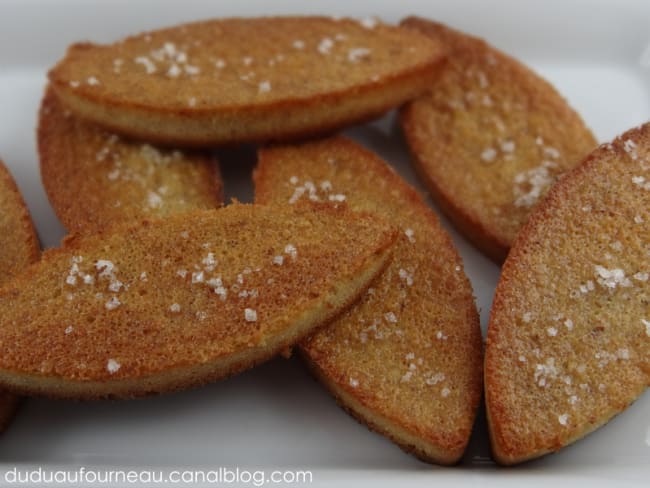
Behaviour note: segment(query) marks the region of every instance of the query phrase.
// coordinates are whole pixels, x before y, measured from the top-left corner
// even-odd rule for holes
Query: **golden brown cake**
[[[594,137],[579,116],[550,84],[524,65],[479,39],[425,19],[407,18],[400,25],[423,34],[444,45],[449,53],[448,62],[441,74],[429,87],[430,93],[406,105],[401,112],[401,124],[417,170],[436,202],[456,226],[483,252],[497,262],[503,261],[516,235],[537,203],[561,174],[574,166],[597,145]]]
[[[150,141],[188,145],[216,145],[247,141],[265,141],[307,136],[372,118],[424,92],[438,73],[443,54],[440,44],[418,33],[387,25],[371,18],[360,20],[319,17],[263,17],[218,19],[176,26],[130,37],[110,45],[83,43],[71,45],[64,58],[48,73],[53,88],[67,107],[78,116],[98,123],[113,131]]]
[[[482,348],[480,327],[470,284],[463,271],[462,262],[447,233],[442,229],[438,220],[414,189],[407,184],[380,158],[345,138],[333,138],[301,145],[272,147],[260,151],[258,168],[255,173],[256,202],[301,205],[314,201],[348,205],[352,210],[373,212],[402,227],[392,262],[358,303],[328,327],[322,329],[300,344],[300,350],[315,374],[333,394],[341,405],[359,420],[425,461],[446,464],[456,463],[462,455],[468,441],[481,395],[482,381]]]
[[[63,225],[71,232],[91,232],[115,223],[143,218],[162,217],[191,210],[216,208],[222,204],[222,183],[216,159],[209,154],[158,148],[146,143],[131,142],[75,118],[63,107],[52,90],[48,88],[41,105],[38,133],[41,177],[50,202]]]
[[[516,240],[506,262],[496,291],[488,329],[485,372],[486,401],[493,454],[501,464],[514,464],[555,451],[577,440],[605,423],[632,403],[650,384],[650,185],[650,123],[628,132],[592,152],[581,165],[560,180],[532,216]]]
[[[0,283],[5,282],[27,265],[39,259],[40,247],[29,212],[15,182],[1,160],[0,162]],[[15,396],[4,392],[0,392],[0,433],[6,428],[18,406],[19,399]]]
[[[28,268],[0,290],[0,349],[0,385],[17,392],[68,398],[130,397],[190,387],[229,376],[270,358],[325,323],[356,300],[388,262],[397,231],[376,218],[326,206],[302,209],[234,204],[219,210],[207,210],[170,216],[165,219],[112,227],[110,231],[84,236],[67,237],[62,248],[46,251],[40,262]]]

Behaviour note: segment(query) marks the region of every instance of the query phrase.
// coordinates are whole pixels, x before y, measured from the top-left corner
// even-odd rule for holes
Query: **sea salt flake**
[[[413,229],[409,228],[407,228],[404,232],[404,233],[407,237],[410,243],[415,243],[414,233]]]
[[[515,148],[515,144],[514,141],[503,141],[500,146],[502,151],[505,153],[510,153],[514,152]]]
[[[149,207],[154,209],[159,208],[163,205],[163,200],[161,196],[157,193],[153,191],[149,191],[147,198],[148,205]]]
[[[332,194],[328,196],[328,200],[330,201],[337,202],[342,202],[346,201],[346,195],[342,194]]]
[[[367,17],[362,19],[358,22],[362,25],[361,26],[367,29],[374,29],[378,23],[377,19],[376,19],[372,17]]]
[[[105,308],[109,310],[113,310],[120,306],[121,304],[120,300],[116,297],[111,297],[105,304]]]
[[[244,312],[245,320],[248,322],[256,322],[257,320],[257,314],[256,310],[248,308],[246,308]]]
[[[179,313],[181,309],[181,308],[180,304],[176,303],[173,303],[170,307],[170,311],[174,313]]]
[[[350,377],[349,380],[349,385],[353,388],[357,388],[359,385],[359,381],[356,379],[352,377]]]
[[[155,63],[145,56],[140,56],[135,58],[134,62],[137,64],[141,64],[145,69],[147,74],[153,74],[155,73],[157,69]]]
[[[597,282],[605,288],[614,289],[618,286],[624,287],[628,287],[632,286],[631,281],[625,276],[625,272],[621,268],[608,269],[600,265],[595,265],[595,274],[597,277]]]
[[[487,148],[482,152],[480,158],[484,161],[489,163],[490,162],[494,161],[497,155],[497,151],[493,148]]]
[[[413,284],[413,279],[412,274],[408,272],[408,271],[402,268],[400,268],[399,272],[399,276],[401,280],[405,281],[408,286],[412,286]]]
[[[450,389],[446,387],[442,389],[441,392],[442,397],[448,397],[450,394]]]
[[[180,75],[182,71],[181,70],[178,66],[177,64],[173,63],[170,67],[166,73],[168,77],[172,78],[176,78]]]
[[[117,361],[116,360],[111,358],[107,362],[106,368],[109,373],[112,374],[116,373],[121,367],[121,364]]]
[[[320,53],[324,55],[328,55],[330,53],[331,49],[334,45],[334,41],[327,37],[321,40],[317,48]]]
[[[268,81],[263,81],[258,85],[258,89],[260,93],[266,93],[271,91],[271,83]]]
[[[284,260],[284,258],[282,255],[278,255],[273,257],[273,264],[280,265],[282,265]]]
[[[292,259],[296,259],[297,257],[297,250],[295,246],[291,244],[287,244],[284,249],[284,253],[289,255]]]
[[[633,278],[638,281],[644,282],[648,281],[649,277],[650,277],[649,273],[645,272],[638,272],[633,275]]]
[[[559,415],[558,418],[558,422],[563,426],[567,426],[568,424],[569,415],[565,413],[566,414]]]
[[[552,337],[556,336],[558,332],[556,328],[555,327],[551,327],[547,329],[547,334]]]
[[[430,386],[432,386],[436,384],[445,380],[445,376],[444,373],[437,373],[434,375],[429,376],[425,379],[425,383]]]
[[[397,319],[396,315],[393,312],[389,312],[383,315],[388,322],[393,323],[397,323]]]
[[[369,56],[371,52],[369,48],[353,48],[348,51],[348,61],[352,63],[357,63],[361,59]]]
[[[304,49],[305,45],[304,41],[298,39],[293,41],[292,46],[296,49],[300,50]]]
[[[91,86],[96,86],[100,84],[99,80],[95,77],[93,76],[91,76],[87,78],[87,84]]]

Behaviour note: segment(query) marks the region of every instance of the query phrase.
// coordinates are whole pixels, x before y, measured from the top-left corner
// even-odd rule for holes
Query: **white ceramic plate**
[[[545,485],[551,482],[614,480],[620,485],[646,485],[650,479],[650,396],[646,395],[624,413],[594,434],[557,454],[517,468],[503,469],[491,465],[485,424],[480,419],[463,464],[452,469],[426,466],[348,417],[310,376],[297,360],[277,360],[229,380],[196,390],[154,398],[124,402],[72,403],[34,399],[27,400],[8,432],[0,438],[0,485],[11,469],[99,467],[109,469],[215,469],[220,466],[256,469],[311,469],[314,485],[345,481],[363,486],[434,486],[439,483],[463,485]],[[39,178],[34,131],[47,68],[60,58],[69,43],[79,40],[109,41],[143,30],[206,17],[241,15],[286,14],[377,15],[393,23],[409,13],[435,18],[488,39],[491,43],[527,62],[557,86],[603,141],[650,118],[650,3],[646,0],[457,1],[452,0],[355,3],[348,0],[316,1],[237,2],[200,0],[158,1],[0,0],[0,154],[13,172],[33,214],[41,240],[46,247],[56,246],[65,233],[46,200]],[[421,189],[408,163],[404,144],[393,132],[391,115],[372,124],[352,129],[347,133],[388,160],[406,179]],[[499,269],[472,248],[445,222],[464,258],[485,325]],[[250,150],[221,152],[228,195],[250,202],[252,195],[250,176],[255,154]]]

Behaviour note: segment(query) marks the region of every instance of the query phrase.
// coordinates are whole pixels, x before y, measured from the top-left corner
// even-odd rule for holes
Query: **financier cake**
[[[17,392],[77,399],[138,396],[194,386],[228,376],[266,360],[324,324],[355,301],[388,263],[397,232],[390,225],[372,216],[324,206],[304,209],[233,204],[220,210],[204,210],[170,216],[161,220],[119,225],[98,234],[69,237],[61,248],[46,251],[41,260],[0,289],[0,385]]]
[[[258,168],[255,172],[256,203],[304,205],[314,201],[347,205],[353,210],[373,212],[402,227],[392,262],[357,304],[331,324],[300,343],[300,350],[315,374],[333,394],[341,405],[360,421],[394,441],[404,449],[429,462],[450,464],[459,460],[467,444],[475,417],[482,389],[482,348],[480,327],[470,284],[463,271],[462,262],[447,233],[442,229],[438,220],[414,189],[409,186],[380,158],[347,139],[339,137],[301,145],[266,148],[260,151]]]
[[[558,176],[574,166],[596,146],[596,141],[579,116],[550,84],[524,65],[481,40],[432,21],[409,17],[400,25],[423,34],[445,46],[449,54],[445,69],[430,85],[429,93],[406,105],[401,112],[401,122],[404,134],[413,156],[414,165],[440,207],[452,221],[479,249],[498,262],[503,261],[517,233]]]
[[[151,141],[189,145],[217,145],[248,141],[256,142],[300,137],[335,129],[372,118],[424,92],[438,72],[444,53],[439,43],[416,32],[384,24],[373,18],[360,20],[320,17],[263,17],[218,19],[192,23],[140,34],[109,45],[82,43],[71,45],[64,58],[49,72],[50,82],[64,104],[75,114],[116,132]]]
[[[632,403],[650,383],[650,123],[631,130],[591,153],[582,164],[559,181],[533,215],[518,237],[505,263],[495,296],[488,329],[485,372],[486,401],[493,454],[501,464],[514,464],[558,450],[601,426]]]
[[[0,160],[0,285],[9,279],[26,266],[38,260],[40,252],[40,248],[28,209],[13,179],[4,164]],[[6,428],[18,406],[19,397],[0,391],[0,433]]]
[[[142,218],[162,217],[191,210],[216,208],[222,204],[222,183],[216,159],[208,153],[190,152],[158,148],[146,143],[133,142],[79,120],[63,107],[49,86],[42,101],[39,117],[38,137],[41,177],[50,202],[63,225],[71,232],[92,232],[114,223]]]

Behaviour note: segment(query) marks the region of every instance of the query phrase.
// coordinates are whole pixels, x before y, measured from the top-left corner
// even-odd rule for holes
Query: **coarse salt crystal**
[[[558,416],[558,422],[563,426],[567,426],[568,424],[568,419],[569,417],[567,413]]]
[[[371,17],[367,17],[362,19],[358,22],[362,25],[361,26],[367,29],[372,29],[378,24],[377,19]]]
[[[349,383],[351,387],[356,388],[359,386],[359,382],[357,379],[350,377],[349,379]]]
[[[368,57],[371,51],[367,48],[353,48],[348,51],[348,61],[352,63],[357,63],[361,58]]]
[[[257,313],[254,309],[246,308],[244,312],[245,320],[248,322],[253,322],[257,321]]]
[[[287,244],[284,249],[284,253],[289,254],[292,259],[296,259],[297,257],[297,250],[295,246],[291,244]]]
[[[321,40],[317,48],[320,53],[324,55],[328,55],[329,54],[331,49],[334,45],[334,41],[331,39],[326,37]]]
[[[112,358],[108,360],[106,367],[107,371],[111,374],[115,373],[121,368],[121,364],[117,361],[116,360]]]
[[[486,162],[491,162],[496,158],[497,152],[494,148],[486,148],[481,154],[481,159]]]
[[[113,310],[120,306],[121,304],[120,300],[119,299],[115,297],[111,297],[105,304],[105,308],[109,310]]]
[[[282,255],[278,255],[273,257],[273,264],[280,265],[282,265],[284,260],[284,258]]]
[[[180,312],[181,308],[180,304],[176,303],[173,303],[170,307],[170,311],[174,313],[176,313]]]
[[[266,93],[271,91],[271,85],[269,81],[262,81],[258,86],[259,92],[262,93]]]
[[[392,312],[389,312],[384,315],[384,316],[387,321],[391,323],[397,323],[397,319],[396,315]]]
[[[134,62],[137,64],[141,64],[145,69],[147,74],[152,74],[156,72],[156,67],[155,63],[145,56],[140,56],[135,58]]]
[[[299,50],[304,49],[305,45],[304,41],[298,39],[293,41],[292,45],[294,48]]]

